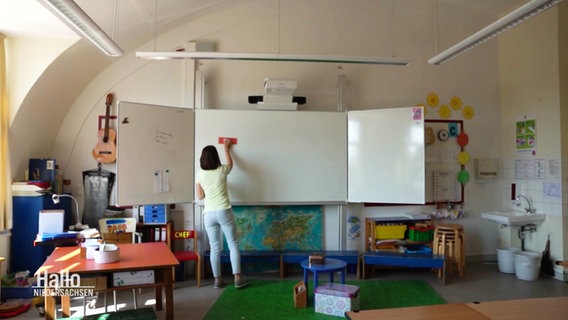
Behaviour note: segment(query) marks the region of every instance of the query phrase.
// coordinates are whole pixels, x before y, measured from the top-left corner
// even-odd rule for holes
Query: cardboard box
[[[55,180],[56,164],[55,159],[29,159],[29,180],[49,181],[51,184]]]
[[[138,271],[119,272],[113,273],[113,286],[124,286],[133,285],[148,284],[152,284],[155,282],[154,275],[154,270],[142,270]]]
[[[307,289],[305,284],[303,280],[295,285],[293,289],[294,291],[293,297],[294,299],[294,304],[296,308],[306,308],[307,306]]]
[[[330,315],[345,317],[345,311],[359,311],[359,288],[358,286],[333,283],[328,283],[318,286],[315,290],[315,312]]]

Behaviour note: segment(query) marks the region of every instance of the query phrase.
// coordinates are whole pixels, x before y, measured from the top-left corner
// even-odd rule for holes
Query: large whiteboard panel
[[[410,108],[401,108],[355,111],[348,111],[348,201],[353,202],[409,203],[416,204],[423,204],[425,200],[424,124],[423,109],[415,106]]]
[[[218,137],[236,137],[238,141],[233,150],[234,168],[228,179],[229,191],[232,203],[312,203],[345,202],[347,197],[346,114],[338,112],[278,111],[243,110],[196,110],[196,127],[195,158],[196,170],[199,170],[199,159],[202,149],[207,145],[216,145],[221,157],[222,162],[226,163],[222,145],[218,143]]]
[[[192,202],[194,197],[193,157],[194,153],[193,143],[194,139],[194,113],[193,109],[176,108],[128,102],[118,102],[117,161],[117,205],[162,204]]]

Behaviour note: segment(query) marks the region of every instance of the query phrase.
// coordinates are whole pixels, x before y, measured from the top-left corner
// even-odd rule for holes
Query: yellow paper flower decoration
[[[450,105],[454,110],[458,110],[460,109],[462,105],[462,101],[460,97],[455,96],[450,99]]]
[[[463,108],[462,113],[463,117],[468,120],[472,119],[474,116],[475,112],[473,108],[474,107],[472,107],[468,105]]]
[[[433,92],[431,92],[427,97],[427,102],[429,106],[433,107],[437,107],[439,103],[439,98],[437,94]]]
[[[441,105],[438,111],[441,118],[446,119],[450,118],[451,114],[451,110],[449,106],[445,105]]]

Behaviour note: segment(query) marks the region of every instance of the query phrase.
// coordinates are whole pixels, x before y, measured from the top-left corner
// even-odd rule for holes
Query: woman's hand
[[[230,149],[233,144],[231,139],[229,138],[225,138],[224,141],[224,145],[226,149]]]

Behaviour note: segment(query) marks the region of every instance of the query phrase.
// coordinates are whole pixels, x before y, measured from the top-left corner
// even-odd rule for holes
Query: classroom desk
[[[555,320],[566,319],[568,315],[568,296],[558,297],[506,300],[484,302],[468,303],[459,303],[435,305],[414,307],[364,310],[358,312],[352,311],[346,312],[346,318],[352,320],[390,319],[405,320],[453,319],[473,320],[480,319],[503,320],[526,320],[538,319]]]
[[[421,320],[444,319],[477,320],[487,320],[487,318],[470,308],[464,304],[454,303],[456,304],[447,304],[423,306],[400,308],[393,308],[355,311],[349,311],[345,313],[346,318],[350,320],[374,320],[378,319],[385,320],[393,319],[400,320]]]
[[[568,319],[568,297],[563,296],[561,297],[537,298],[527,299],[507,300],[472,303],[466,303],[467,306],[490,319],[495,320],[520,320],[545,319],[549,320],[560,319]]]
[[[139,288],[155,288],[156,310],[162,310],[162,289],[165,288],[166,319],[173,319],[174,315],[173,308],[173,285],[172,268],[180,264],[165,243],[161,242],[148,243],[118,244],[120,251],[120,261],[114,263],[102,264],[96,263],[92,260],[81,258],[80,247],[57,247],[38,270],[36,274],[47,270],[48,274],[58,273],[64,270],[68,270],[70,275],[75,274],[81,275],[98,274],[108,274],[112,279],[112,273],[137,270],[154,270],[156,281],[152,284],[145,284],[114,287],[109,287],[106,291],[119,290],[129,290]],[[56,313],[55,298],[51,296],[45,296],[45,303],[46,319],[50,320],[55,318]],[[62,296],[61,301],[64,317],[70,317],[70,296]]]

